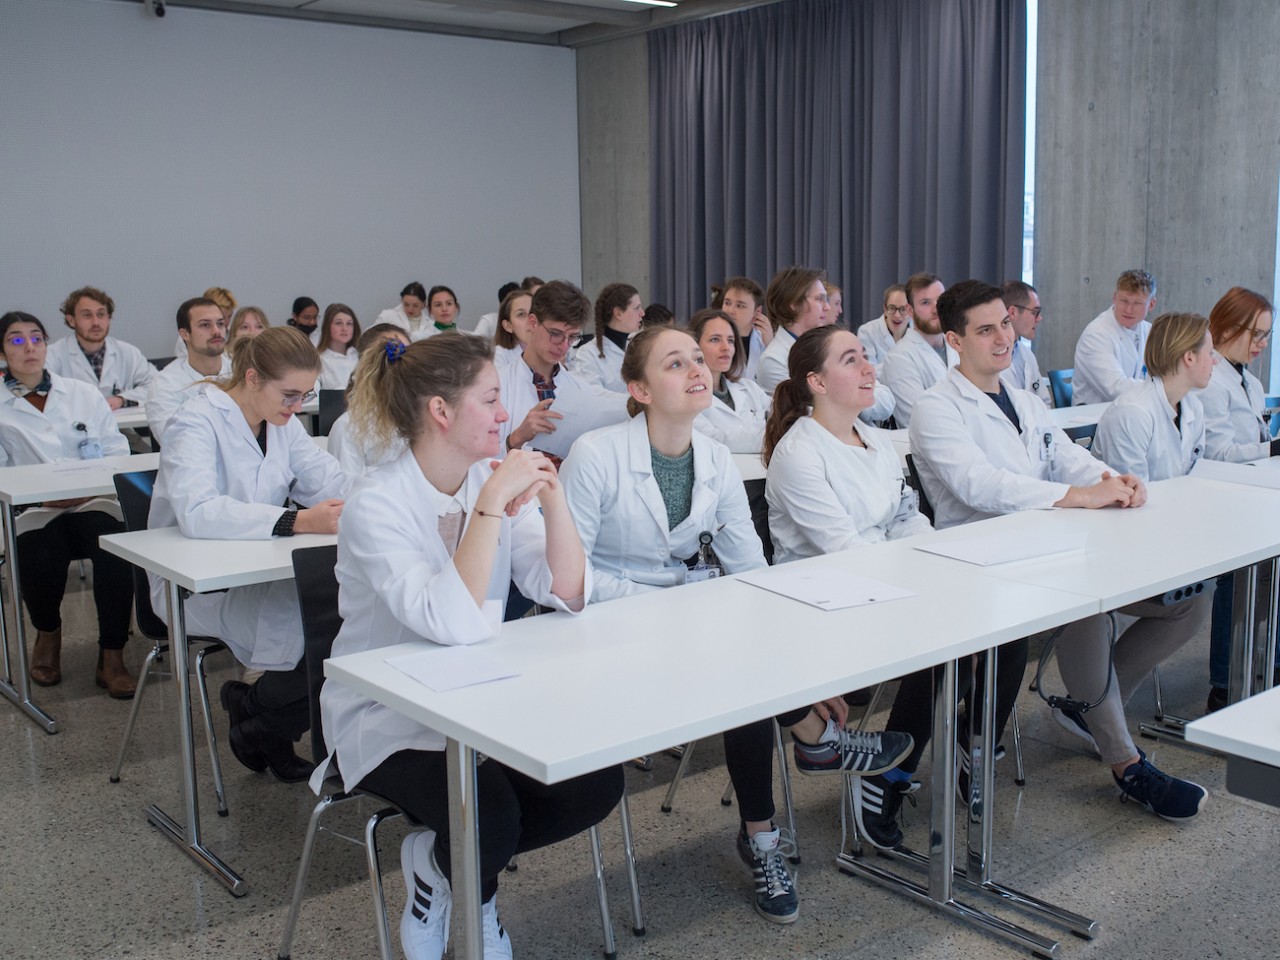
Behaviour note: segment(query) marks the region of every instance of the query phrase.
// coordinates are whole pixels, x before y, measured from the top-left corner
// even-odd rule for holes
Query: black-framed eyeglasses
[[[900,306],[888,305],[884,309],[885,315],[902,315],[907,313],[911,308],[907,305]]]
[[[570,332],[560,329],[550,328],[540,320],[538,322],[547,335],[551,343],[557,345],[566,342],[570,336]]]
[[[1030,313],[1038,319],[1041,317],[1042,309],[1041,307],[1030,308],[1022,305],[1014,305],[1014,309]]]
[[[1253,330],[1250,335],[1253,343],[1260,345],[1265,345],[1270,339],[1272,335],[1272,329],[1264,331]]]

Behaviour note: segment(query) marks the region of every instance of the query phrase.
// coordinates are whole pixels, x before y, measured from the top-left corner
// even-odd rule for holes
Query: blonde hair
[[[222,310],[229,312],[234,312],[237,307],[237,300],[231,292],[224,287],[216,286],[208,288],[203,294],[203,297],[210,300]]]
[[[256,316],[264,330],[270,327],[269,319],[260,308],[253,306],[246,306],[237,310],[232,319],[228,334],[228,342],[235,340],[239,334],[240,329],[247,316]]]
[[[1164,377],[1176,373],[1182,358],[1188,352],[1198,352],[1203,345],[1209,326],[1208,318],[1192,313],[1166,313],[1159,316],[1153,321],[1144,352],[1144,361],[1151,375]]]
[[[230,378],[218,384],[227,392],[246,383],[247,372],[251,369],[268,382],[279,380],[293,371],[308,371],[318,374],[322,367],[319,355],[307,336],[295,328],[283,326],[267,329],[255,337],[243,337],[231,342],[232,372]]]

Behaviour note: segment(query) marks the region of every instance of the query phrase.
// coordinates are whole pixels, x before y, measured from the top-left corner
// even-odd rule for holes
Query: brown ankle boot
[[[61,629],[52,632],[38,631],[36,640],[32,650],[30,668],[30,676],[33,682],[41,686],[51,686],[59,684],[62,678],[60,667],[60,655],[62,638]]]
[[[123,661],[122,649],[100,649],[95,679],[98,686],[107,690],[109,697],[117,699],[131,699],[136,693],[136,680],[129,672]]]

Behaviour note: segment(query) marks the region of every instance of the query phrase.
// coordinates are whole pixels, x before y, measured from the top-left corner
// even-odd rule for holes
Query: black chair
[[[909,453],[905,455],[910,485],[917,491],[919,499],[919,510],[929,521],[932,526],[934,522],[934,510],[928,498],[916,467],[913,455]]]
[[[1048,371],[1048,375],[1051,393],[1055,408],[1063,408],[1070,407],[1073,402],[1073,384],[1074,368],[1065,368],[1061,369]]]
[[[1064,428],[1063,432],[1071,441],[1084,447],[1090,449],[1095,438],[1097,427],[1097,423]]]
[[[319,696],[324,682],[323,664],[329,655],[342,623],[338,608],[338,587],[335,574],[337,549],[334,545],[293,550],[293,565],[303,625],[305,662],[309,696],[313,758],[319,765],[328,759],[328,748],[324,740]],[[322,816],[329,808],[366,796],[384,805],[366,821],[363,841],[330,831],[345,840],[364,845],[375,908],[381,960],[393,960],[377,838],[378,827],[385,821],[402,815],[413,826],[420,826],[386,798],[365,790],[345,792],[340,774],[334,774],[325,780],[325,791],[314,808],[308,824],[293,893],[278,954],[279,960],[288,960],[318,833]],[[616,957],[616,946],[603,879],[603,866],[597,825],[589,831],[604,939],[604,956],[610,960]],[[633,909],[633,930],[638,936],[644,933],[632,847],[629,813],[625,793],[618,807],[622,822]]]
[[[119,783],[123,763],[153,666],[169,648],[168,628],[153,610],[147,573],[133,564],[132,570],[135,613],[138,630],[154,644],[143,665],[122,739],[116,763],[110,782]],[[227,816],[228,812],[204,664],[207,655],[227,649],[221,641],[211,637],[188,636],[188,646],[199,646],[193,659],[194,669],[208,743],[219,816]],[[113,478],[127,531],[145,530],[157,470],[115,474]]]
[[[318,390],[318,400],[319,406],[317,436],[328,436],[334,423],[347,410],[346,390],[328,389]]]

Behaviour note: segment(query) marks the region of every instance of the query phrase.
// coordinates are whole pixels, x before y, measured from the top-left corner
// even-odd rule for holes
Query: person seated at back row
[[[897,344],[912,326],[912,316],[904,285],[895,283],[885,289],[882,299],[882,314],[862,324],[856,331],[868,359],[875,368],[878,379],[883,377],[883,363],[890,350]]]
[[[1002,288],[1003,300],[1017,338],[1013,347],[1011,364],[1001,375],[1001,380],[1011,388],[1026,390],[1038,396],[1049,409],[1053,407],[1052,393],[1047,376],[1042,376],[1032,345],[1041,319],[1041,306],[1037,291],[1034,287],[1021,281],[1007,281]]]
[[[86,286],[73,291],[61,304],[65,325],[74,332],[47,347],[47,367],[57,375],[89,383],[101,392],[113,411],[125,406],[136,406],[145,400],[147,390],[157,371],[137,347],[109,335],[115,307],[113,299],[100,289]]]
[[[233,293],[224,287],[215,286],[206,289],[200,297],[210,301],[219,307],[224,320],[225,327],[230,330],[234,318],[238,313],[238,302]],[[174,360],[181,360],[186,358],[188,350],[188,344],[180,335],[175,342],[174,351]]]
[[[1118,277],[1112,304],[1087,325],[1079,337],[1075,351],[1073,382],[1073,405],[1110,402],[1130,387],[1146,379],[1147,373],[1142,360],[1151,323],[1146,319],[1156,302],[1156,278],[1146,270],[1127,270]]]
[[[1009,364],[1015,335],[999,289],[976,279],[957,284],[939,298],[938,313],[947,341],[959,356],[958,365],[920,398],[910,431],[910,442],[924,490],[933,505],[938,529],[1026,509],[1140,507],[1146,500],[1147,488],[1139,476],[1109,467],[1066,438],[1040,400],[1025,391],[1007,389],[998,376]],[[1116,642],[1113,660],[1107,617],[1100,613],[1065,626],[1055,648],[1069,696],[1089,706],[1087,711],[1054,708],[1056,722],[1088,745],[1110,767],[1118,794],[1172,821],[1195,817],[1208,795],[1202,786],[1160,772],[1133,743],[1125,722],[1124,701],[1153,667],[1188,641],[1207,618],[1207,596],[1166,606],[1157,598],[1119,608],[1137,619]]]
[[[576,375],[586,382],[620,394],[625,394],[625,386],[619,372],[629,338],[640,330],[645,316],[640,295],[633,286],[623,283],[610,283],[601,290],[594,305],[595,328],[593,336],[575,348],[571,364]]]
[[[223,310],[210,298],[198,297],[187,300],[178,307],[176,318],[180,341],[187,346],[186,354],[171,361],[152,381],[146,400],[146,413],[149,428],[156,442],[163,444],[164,432],[173,416],[187,400],[204,390],[209,380],[224,380],[231,375],[231,361],[226,351],[227,331]]]
[[[938,319],[937,302],[945,288],[940,278],[928,273],[917,273],[908,278],[904,286],[912,317],[912,324],[885,356],[881,365],[881,377],[892,392],[894,401],[893,416],[897,427],[904,429],[910,427],[915,405],[924,392],[943,379],[956,362],[956,354],[947,343]]]
[[[327,450],[338,462],[344,474],[354,480],[363,476],[377,466],[395,459],[404,451],[394,439],[384,449],[371,437],[352,429],[350,409],[341,414],[332,425],[328,437]],[[358,354],[362,356],[368,351],[383,349],[388,342],[407,346],[410,342],[409,336],[403,329],[392,323],[378,323],[362,334],[357,345]],[[349,403],[360,368],[358,362],[347,389],[347,398]]]
[[[756,381],[761,357],[774,338],[773,325],[764,314],[765,293],[758,283],[747,277],[738,276],[727,279],[721,287],[712,287],[713,298],[710,307],[721,310],[732,319],[736,331],[738,351],[742,356],[741,378]]]

